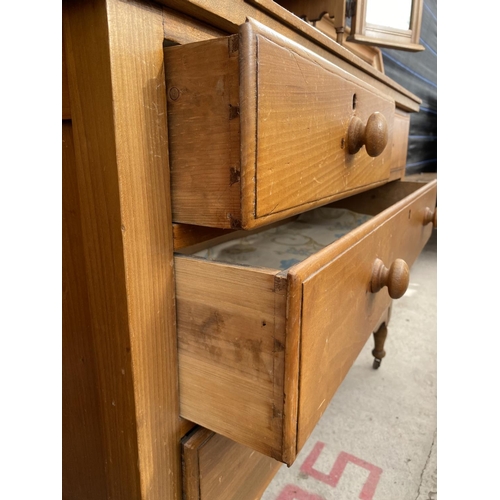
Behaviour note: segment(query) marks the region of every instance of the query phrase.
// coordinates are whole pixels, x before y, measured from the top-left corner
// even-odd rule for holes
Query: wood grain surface
[[[237,228],[241,226],[240,184],[239,105],[238,50],[232,50],[239,37],[235,36],[165,48],[165,65],[168,99],[169,146],[172,183],[172,202],[173,218],[175,222],[225,228]],[[230,114],[232,108],[235,115]]]
[[[304,205],[310,202],[330,199],[337,193],[376,183],[388,179],[391,166],[391,148],[386,148],[380,156],[373,158],[367,155],[365,148],[352,155],[347,152],[347,132],[350,118],[356,116],[365,124],[373,113],[380,112],[386,119],[389,137],[392,143],[394,102],[335,67],[317,60],[298,48],[280,44],[266,35],[255,34],[258,54],[256,73],[258,100],[256,114],[258,132],[256,150],[256,217],[262,217]]]
[[[64,34],[63,32],[62,53],[62,120],[71,119],[71,109],[69,93],[69,84],[68,79],[66,57],[64,39]]]
[[[72,125],[70,121],[63,121],[62,128],[62,267],[63,274],[62,289],[63,294],[62,307],[62,459],[63,466],[62,488],[65,495],[71,492],[71,498],[104,498],[106,490],[105,453],[101,427],[100,396],[98,381],[99,376],[94,349],[92,320],[90,310],[82,229]]]
[[[282,435],[283,388],[286,296],[275,271],[227,265],[176,255],[175,262],[180,390],[181,416],[272,457],[281,458]]]
[[[391,171],[390,180],[393,180],[404,177],[407,160],[408,144],[408,140],[410,125],[410,114],[401,110],[396,110],[394,121],[394,126],[392,146]]]
[[[75,166],[81,217],[81,239],[84,258],[90,323],[87,335],[95,365],[95,386],[86,387],[79,401],[68,401],[68,427],[85,429],[89,398],[98,406],[93,419],[101,443],[89,456],[65,460],[63,472],[64,498],[181,499],[180,431],[178,397],[172,244],[171,225],[166,118],[166,93],[163,66],[164,11],[150,2],[105,0],[64,2],[64,35],[68,72],[75,153]],[[76,474],[86,468],[105,470],[87,479],[86,470],[79,480]],[[72,349],[78,349],[77,339],[71,339]]]
[[[250,18],[266,24],[270,28],[313,51],[325,59],[330,61],[385,93],[397,102],[397,106],[408,111],[418,111],[421,100],[416,96],[357,56],[350,51],[271,0],[249,0],[233,2],[228,2],[224,0],[160,0],[160,3],[198,19],[229,33],[237,33],[240,26]]]
[[[382,315],[389,306],[391,301],[386,288],[371,294],[370,287],[373,263],[377,257],[389,265],[397,258],[402,258],[411,266],[430,236],[432,228],[423,224],[425,207],[436,203],[436,183],[431,183],[378,215],[343,239],[320,252],[314,260],[310,259],[292,268],[288,273],[303,276],[300,351],[300,366],[297,450],[301,449],[339,386]],[[341,250],[349,244],[348,251]]]
[[[258,227],[386,182],[390,177],[395,105],[392,99],[338,67],[253,20],[241,26],[241,34],[189,44],[165,47],[165,56],[168,102],[169,143],[171,161],[173,218],[176,223],[231,229]],[[384,123],[384,140],[375,143],[369,133],[354,152],[350,150],[349,123],[358,119],[362,129],[371,130],[370,123]]]
[[[267,486],[282,464],[249,448],[235,442],[227,438],[202,428],[197,428],[188,436],[184,439],[182,445],[184,469],[184,491],[186,500],[259,500]]]
[[[363,346],[392,304],[385,287],[376,293],[371,292],[372,269],[376,259],[381,259],[388,268],[399,258],[411,265],[432,232],[431,224],[425,224],[427,209],[436,204],[436,182],[425,185],[398,181],[355,197],[350,209],[360,212],[365,205],[370,207],[373,218],[330,245],[286,271],[247,267],[179,255],[175,257],[180,378],[181,414],[188,419],[260,452],[291,465]]]

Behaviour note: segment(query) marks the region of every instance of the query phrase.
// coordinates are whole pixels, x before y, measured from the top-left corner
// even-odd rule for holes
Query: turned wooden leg
[[[372,351],[372,355],[374,356],[373,368],[377,370],[380,366],[383,357],[385,357],[386,353],[384,349],[384,346],[387,335],[387,327],[386,323],[383,323],[376,332],[373,333],[375,346]]]

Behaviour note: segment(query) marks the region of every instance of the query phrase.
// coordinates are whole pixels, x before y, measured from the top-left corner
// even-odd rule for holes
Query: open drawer
[[[323,58],[253,20],[241,25],[239,34],[190,44],[166,47],[164,51],[166,83],[173,222],[221,228],[249,229],[267,224],[376,186],[389,181],[393,167],[401,175],[401,151],[406,158],[408,114],[398,114],[395,122],[395,102],[393,98]],[[390,163],[395,150],[395,164]]]
[[[225,437],[203,428],[196,427],[181,441],[183,469],[183,500],[253,500],[260,499],[264,491],[282,464],[270,458]]]
[[[426,184],[397,181],[333,204],[332,208],[348,208],[368,215],[354,217],[359,225],[336,240],[333,230],[330,244],[323,243],[311,253],[311,245],[295,245],[294,254],[306,258],[294,264],[287,259],[280,264],[293,264],[287,269],[243,265],[187,255],[175,255],[175,267],[181,416],[277,460],[291,464],[313,429],[365,343],[394,298],[404,293],[408,280],[406,265],[411,266],[430,236],[436,204],[436,181]],[[306,232],[314,229],[315,211],[308,213]],[[229,247],[215,257],[236,255]],[[303,240],[314,240],[308,232]]]

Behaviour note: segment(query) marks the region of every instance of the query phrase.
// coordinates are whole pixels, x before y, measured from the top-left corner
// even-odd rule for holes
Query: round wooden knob
[[[383,114],[379,112],[375,112],[369,117],[365,127],[360,118],[353,116],[349,124],[347,141],[348,143],[348,150],[349,154],[356,154],[365,144],[367,154],[372,157],[377,157],[383,152],[388,142],[388,128],[386,120]]]
[[[437,206],[433,211],[429,208],[427,206],[424,212],[424,225],[426,225],[432,222],[433,226],[433,228],[437,229]]]
[[[387,286],[390,297],[394,299],[397,299],[403,296],[407,289],[409,284],[409,268],[406,262],[401,259],[396,259],[388,269],[380,259],[376,259],[372,269],[371,290],[372,293],[376,293],[384,287]]]

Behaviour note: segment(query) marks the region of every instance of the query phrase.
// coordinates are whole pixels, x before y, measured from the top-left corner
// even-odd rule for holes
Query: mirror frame
[[[410,51],[421,51],[425,48],[419,43],[423,6],[423,0],[412,0],[412,7],[410,25],[408,30],[404,30],[378,25],[371,24],[366,22],[366,9],[368,0],[356,0],[351,21],[351,31],[346,41]]]

